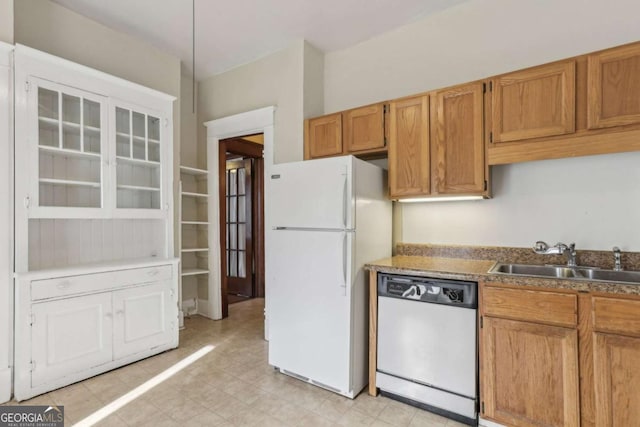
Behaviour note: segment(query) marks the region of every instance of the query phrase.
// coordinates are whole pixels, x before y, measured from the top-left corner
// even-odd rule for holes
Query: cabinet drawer
[[[614,333],[637,336],[640,336],[640,301],[636,300],[627,300],[616,298],[598,297],[594,297],[593,302],[593,315],[594,329],[599,332]]]
[[[172,268],[169,264],[163,266],[139,268],[91,274],[53,278],[54,279],[36,280],[31,282],[31,298],[33,301],[77,294],[97,292],[134,284],[154,282],[171,279],[172,275]]]
[[[488,287],[484,287],[482,297],[482,305],[484,315],[508,318],[556,325],[572,327],[577,326],[577,296],[575,295],[547,292]]]

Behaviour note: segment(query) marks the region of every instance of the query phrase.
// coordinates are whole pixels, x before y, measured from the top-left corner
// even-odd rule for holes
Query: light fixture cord
[[[192,113],[195,114],[196,106],[196,92],[195,69],[195,0],[192,0]]]

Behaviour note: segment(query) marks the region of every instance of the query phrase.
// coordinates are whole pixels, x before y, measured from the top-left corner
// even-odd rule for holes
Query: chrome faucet
[[[576,259],[575,243],[571,243],[568,247],[565,243],[557,243],[555,246],[551,247],[546,243],[542,241],[537,241],[533,249],[535,253],[540,254],[546,255],[553,254],[563,254],[567,255],[567,267],[573,267],[577,266]]]
[[[621,262],[621,250],[616,245],[614,248],[613,246],[614,262],[614,266],[613,270],[616,271],[623,271],[623,268]]]

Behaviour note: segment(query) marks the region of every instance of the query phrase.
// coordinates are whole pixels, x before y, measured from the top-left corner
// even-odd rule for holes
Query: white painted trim
[[[479,426],[484,427],[506,427],[501,424],[499,424],[495,422],[484,419],[481,417],[479,417]]]
[[[16,53],[30,58],[67,69],[71,71],[82,73],[86,76],[121,86],[127,87],[129,89],[168,101],[176,101],[176,97],[129,81],[98,70],[79,64],[73,62],[48,53],[31,48],[20,44],[16,44],[15,49]]]
[[[13,158],[13,92],[12,87],[13,75],[11,67],[12,52],[13,46],[0,42],[0,159],[2,163],[0,170],[4,172],[0,180],[0,240],[3,246],[0,250],[0,303],[4,306],[0,306],[0,404],[10,400],[12,391],[13,340],[13,231],[13,181],[14,177]]]
[[[264,133],[264,162],[265,184],[265,206],[267,202],[268,188],[268,178],[273,162],[273,131],[275,107],[271,106],[210,121],[204,124],[207,128],[207,164],[209,165],[208,184],[210,195],[208,203],[209,233],[209,300],[198,307],[203,312],[211,313],[209,317],[217,320],[222,318],[221,282],[221,257],[219,219],[219,198],[217,192],[219,187],[218,158],[219,140],[228,138],[256,133]],[[265,215],[265,231],[270,224]]]
[[[7,402],[11,400],[12,389],[11,385],[12,385],[12,368],[8,368],[0,370],[0,404]]]

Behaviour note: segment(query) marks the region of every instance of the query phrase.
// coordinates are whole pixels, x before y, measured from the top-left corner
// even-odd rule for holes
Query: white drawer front
[[[158,282],[172,279],[172,268],[169,264],[163,266],[139,268],[83,275],[62,277],[52,279],[36,280],[31,282],[31,299],[34,301],[71,295],[98,292],[135,284]]]

